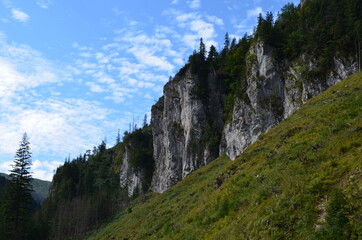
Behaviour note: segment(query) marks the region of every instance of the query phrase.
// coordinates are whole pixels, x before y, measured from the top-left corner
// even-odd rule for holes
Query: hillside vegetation
[[[184,180],[160,195],[150,194],[133,202],[129,208],[120,213],[109,223],[92,235],[89,239],[242,239],[360,239],[362,235],[362,79],[362,73],[358,73],[347,79],[307,102],[301,109],[262,136],[234,161],[230,161],[223,155],[206,166],[192,173]]]
[[[37,179],[33,179],[32,181],[33,191],[34,189],[33,195],[32,193],[34,199],[38,202],[42,202],[44,199],[48,197],[49,191],[51,184],[51,182],[43,180]],[[2,192],[2,188],[4,188],[6,181],[7,180],[11,177],[10,176],[4,173],[0,173],[0,196]]]
[[[233,162],[223,155],[209,165],[193,173],[184,180],[161,195],[150,193],[151,182],[156,173],[165,178],[178,180],[169,184],[167,188],[183,178],[170,178],[158,165],[157,149],[171,143],[168,147],[178,150],[170,152],[170,156],[181,155],[178,146],[184,137],[176,138],[182,129],[173,115],[165,123],[167,131],[155,121],[125,133],[122,141],[118,135],[116,145],[108,148],[104,142],[74,159],[69,159],[57,169],[53,179],[50,195],[34,218],[32,239],[83,239],[87,234],[113,218],[114,221],[105,226],[91,239],[318,239],[357,239],[362,236],[360,194],[361,128],[361,74],[358,74],[312,100],[292,117],[264,135],[241,156]],[[335,78],[340,80],[361,67],[362,14],[362,0],[313,0],[297,6],[291,3],[286,4],[275,17],[271,12],[258,16],[258,23],[252,35],[245,35],[242,39],[230,38],[226,32],[224,45],[217,51],[214,45],[208,51],[201,37],[199,48],[191,54],[188,61],[167,85],[185,79],[188,74],[195,80],[195,85],[190,91],[189,98],[200,106],[200,122],[188,125],[194,138],[190,138],[190,151],[195,162],[201,162],[203,154],[209,155],[211,160],[219,155],[224,125],[232,120],[239,100],[251,105],[248,88],[256,82],[261,93],[265,90],[275,91],[270,87],[261,88],[261,84],[265,79],[253,68],[258,56],[250,50],[260,43],[270,50],[271,63],[278,63],[275,73],[287,76],[289,67],[295,65],[297,78],[289,90],[303,91],[303,84],[317,93],[330,86],[329,77],[340,74],[339,67],[344,66],[353,69]],[[261,111],[270,110],[278,121],[284,117],[280,110],[285,107],[275,93],[271,93],[270,98],[258,99]],[[128,181],[127,176],[142,176],[136,189],[129,188],[137,181]],[[158,110],[161,120],[163,113],[162,97],[152,108]],[[171,137],[155,141],[159,133]],[[278,83],[284,83],[289,76],[278,78]],[[178,159],[169,165],[183,165]],[[347,64],[334,63],[342,58]],[[127,175],[122,185],[122,171]],[[251,75],[256,75],[253,83]],[[307,95],[305,100],[314,95]]]

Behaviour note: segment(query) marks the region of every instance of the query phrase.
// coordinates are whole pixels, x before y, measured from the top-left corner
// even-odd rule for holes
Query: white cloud
[[[53,176],[53,172],[60,166],[64,163],[63,162],[57,161],[44,161],[36,160],[32,162],[32,164],[31,169],[33,178],[41,179],[43,180],[52,181]]]
[[[119,15],[126,14],[126,12],[121,10],[117,8],[113,8],[112,10],[115,15]]]
[[[100,93],[107,91],[104,89],[99,85],[93,82],[87,82],[86,85],[90,87],[91,92]]]
[[[215,35],[215,31],[214,26],[210,23],[208,23],[200,19],[196,19],[196,20],[191,21],[190,29],[195,32],[196,32],[198,36],[202,37],[205,39],[209,39],[214,37]]]
[[[184,30],[183,36],[181,37],[183,44],[192,49],[196,49],[198,46],[200,38],[202,38],[207,48],[213,45],[217,45],[216,41],[214,40],[217,36],[214,24],[218,25],[222,25],[223,23],[221,19],[215,16],[208,16],[210,15],[205,16],[195,13],[183,13],[179,11],[175,10],[170,10],[165,12],[165,14],[170,15],[175,19],[178,26]]]
[[[52,3],[52,0],[37,0],[36,3],[38,6],[45,9],[49,7],[49,5],[53,4]]]
[[[263,11],[261,7],[257,7],[254,9],[248,10],[247,12],[247,16],[249,19],[254,17],[258,17],[261,12],[263,15]]]
[[[5,60],[1,58],[0,59],[0,68],[2,69],[0,72],[1,85],[0,86],[0,98],[9,98],[13,96],[15,91],[19,89],[21,87],[25,85],[26,81],[26,79],[20,74],[15,70],[15,66],[14,66]]]
[[[224,23],[222,19],[215,16],[206,16],[206,19],[211,22],[215,24],[220,26],[224,25]]]
[[[61,73],[54,68],[50,62],[42,57],[40,53],[32,49],[25,45],[19,45],[14,43],[10,44],[7,43],[4,38],[0,38],[0,77],[1,81],[0,90],[0,99],[16,97],[18,92],[21,92],[25,90],[30,89],[46,84],[60,81],[57,75]]]
[[[172,0],[171,4],[178,4],[179,0]]]
[[[86,58],[89,58],[93,56],[89,53],[87,52],[82,52],[78,54],[80,55],[79,56]]]
[[[161,57],[155,56],[149,48],[145,47],[138,46],[130,49],[129,48],[129,52],[133,54],[137,59],[140,63],[144,64],[151,67],[155,67],[161,70],[171,72],[174,68],[174,66],[167,61],[165,57]]]
[[[184,65],[185,63],[185,61],[181,58],[174,58],[173,60],[175,64],[176,64],[180,66]]]
[[[8,174],[10,173],[8,172],[11,168],[11,163],[12,165],[13,161],[1,161],[0,164],[0,172]]]
[[[0,164],[0,171],[9,169],[5,157],[14,156],[23,132],[27,132],[30,139],[32,152],[38,155],[54,156],[59,159],[59,156],[76,156],[100,142],[100,140],[108,130],[104,123],[107,118],[107,124],[111,125],[114,112],[96,102],[73,98],[67,99],[51,92],[58,92],[65,81],[69,84],[88,84],[94,92],[101,92],[104,84],[117,91],[122,91],[123,96],[127,96],[127,89],[120,88],[112,79],[99,75],[101,84],[78,81],[72,80],[72,75],[83,74],[83,70],[98,70],[98,64],[83,64],[84,69],[79,70],[76,65],[68,68],[63,68],[59,64],[55,67],[53,63],[43,57],[40,53],[26,45],[6,42],[6,36],[0,32],[0,104],[1,108],[0,115],[0,153],[1,157]],[[51,167],[58,165],[45,162],[42,168],[34,169],[34,176],[44,179],[50,179],[52,174]],[[99,59],[106,57],[98,55]]]
[[[27,22],[29,20],[30,16],[24,12],[21,11],[17,9],[12,9],[11,12],[12,14],[12,18],[17,21],[22,22]]]
[[[189,13],[185,14],[177,12],[173,12],[174,15],[176,15],[176,20],[179,22],[184,22],[189,20],[192,19],[198,18],[198,16],[197,15],[193,13]]]
[[[20,138],[22,133],[27,132],[30,139],[31,147],[34,152],[43,153],[55,154],[66,156],[69,154],[75,155],[86,150],[90,145],[95,145],[100,136],[103,136],[101,126],[103,121],[112,112],[99,106],[96,102],[92,102],[76,99],[69,99],[62,101],[51,99],[46,99],[34,103],[33,107],[18,105],[19,106],[10,107],[4,112],[0,113],[0,152],[11,154],[15,153],[18,146],[17,142]]]
[[[195,9],[200,8],[201,6],[201,0],[191,0],[186,2],[188,3],[188,4],[190,8]]]
[[[236,35],[242,35],[246,33],[248,34],[252,34],[257,18],[261,12],[261,14],[264,14],[262,8],[259,6],[252,9],[248,10],[245,17],[242,19],[232,18],[232,22],[233,26],[237,31],[236,30]]]

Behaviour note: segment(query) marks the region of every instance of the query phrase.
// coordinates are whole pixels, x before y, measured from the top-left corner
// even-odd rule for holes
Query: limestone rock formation
[[[310,98],[315,96],[329,87],[342,80],[353,73],[357,71],[357,65],[351,60],[334,58],[334,69],[330,74],[327,79],[313,79],[304,74],[316,68],[316,65],[313,60],[303,56],[296,62],[290,63],[286,61],[276,62],[272,56],[272,48],[260,41],[251,47],[249,54],[246,99],[248,100],[237,100],[234,106],[232,120],[225,125],[223,133],[222,142],[220,146],[220,152],[225,152],[232,160],[241,153],[245,148],[256,140],[260,134],[262,134],[285,118],[289,116]]]
[[[144,180],[144,174],[142,170],[134,169],[130,166],[130,154],[128,149],[126,146],[123,156],[121,169],[120,176],[120,186],[125,189],[126,189],[129,197],[130,197],[134,194],[139,194],[143,193],[142,184]]]
[[[204,139],[206,128],[210,119],[214,119],[216,127],[221,133],[222,125],[221,117],[222,115],[221,105],[223,94],[217,84],[217,75],[209,74],[206,88],[212,99],[203,99],[196,93],[200,83],[198,76],[188,71],[182,76],[177,76],[171,81],[166,84],[164,88],[164,96],[153,106],[151,123],[153,132],[153,137],[155,168],[151,186],[152,191],[157,192],[163,192],[168,188],[181,180],[187,175],[196,169],[207,164],[217,156],[218,152],[213,152]]]

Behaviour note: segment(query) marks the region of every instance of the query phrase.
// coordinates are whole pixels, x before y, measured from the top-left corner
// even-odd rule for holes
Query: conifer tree
[[[32,176],[30,171],[30,167],[32,164],[31,159],[30,144],[26,133],[24,133],[19,148],[16,153],[10,176],[10,180],[8,184],[4,198],[3,209],[3,219],[5,223],[2,230],[2,238],[7,240],[14,239],[21,240],[28,239],[31,226],[31,210],[32,198],[31,194],[32,190]]]
[[[145,114],[144,117],[143,123],[143,127],[147,127],[148,125],[147,114]]]
[[[222,57],[227,57],[225,56],[229,53],[230,41],[229,35],[230,34],[226,33],[224,39],[225,39],[224,43],[224,47],[222,51],[221,52]]]
[[[120,129],[118,129],[116,140],[116,145],[120,143],[121,139],[120,134]]]
[[[216,49],[214,45],[211,45],[210,49],[208,54],[207,61],[211,63],[211,62],[215,61],[215,58],[216,60],[218,54]]]
[[[199,52],[200,56],[200,61],[202,64],[205,60],[206,56],[206,48],[204,43],[203,42],[203,38],[200,38]]]

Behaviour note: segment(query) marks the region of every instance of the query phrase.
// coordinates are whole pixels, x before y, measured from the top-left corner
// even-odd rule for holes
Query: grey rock
[[[208,91],[214,97],[206,103],[197,95],[196,88],[200,83],[198,77],[192,74],[189,70],[183,77],[176,76],[173,80],[167,83],[164,88],[164,96],[153,106],[151,123],[153,130],[153,139],[155,166],[155,170],[151,185],[151,190],[155,192],[162,192],[183,179],[187,175],[198,168],[207,164],[216,157],[218,153],[214,154],[205,146],[201,146],[201,139],[204,133],[208,118],[217,119],[216,123],[219,127],[221,134],[222,124],[221,120],[222,113],[220,99],[220,90],[217,86],[215,76],[210,75],[208,79]]]
[[[143,181],[144,183],[144,174],[142,170],[133,169],[130,165],[129,161],[130,157],[130,155],[127,146],[123,155],[123,156],[120,175],[120,187],[126,189],[129,197],[130,197],[134,194],[140,194],[143,192],[142,185]]]
[[[232,120],[225,125],[223,133],[222,142],[220,146],[220,152],[224,152],[233,160],[242,153],[245,148],[256,140],[260,134],[265,133],[272,127],[295,112],[299,107],[309,99],[315,96],[353,73],[357,71],[357,64],[351,60],[334,58],[334,69],[329,75],[327,79],[308,79],[305,73],[315,69],[316,65],[313,59],[309,59],[303,55],[296,63],[280,62],[274,62],[272,55],[272,49],[267,45],[260,41],[251,47],[249,54],[254,57],[252,62],[248,62],[248,71],[247,82],[248,86],[246,92],[248,101],[242,100],[236,101],[233,111]]]
[[[155,170],[152,180],[151,187],[152,191],[161,193],[180,181],[193,171],[215,159],[220,153],[224,152],[233,160],[243,152],[245,148],[257,140],[260,135],[266,132],[275,125],[292,114],[305,102],[358,70],[357,65],[352,59],[334,58],[334,68],[326,79],[316,79],[307,74],[316,68],[315,60],[303,55],[292,63],[285,60],[277,62],[273,56],[273,49],[265,43],[259,41],[250,48],[247,59],[247,74],[246,78],[247,86],[243,97],[235,102],[231,119],[224,124],[222,110],[225,103],[225,94],[216,72],[212,71],[208,77],[206,86],[201,86],[207,89],[209,99],[201,99],[196,90],[201,81],[188,70],[182,77],[178,76],[164,86],[164,96],[153,106],[151,123],[153,132],[153,139]],[[202,140],[206,135],[205,127],[211,120],[215,123],[216,135],[222,137],[219,148],[216,153],[208,144],[204,145]]]

